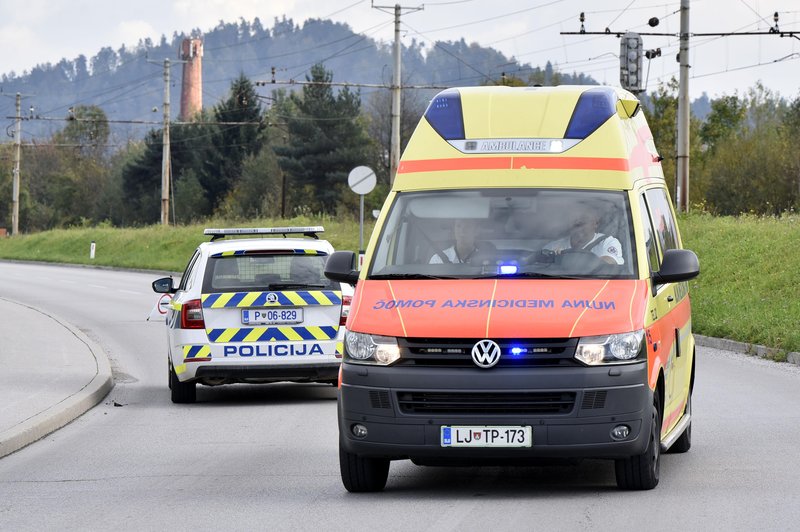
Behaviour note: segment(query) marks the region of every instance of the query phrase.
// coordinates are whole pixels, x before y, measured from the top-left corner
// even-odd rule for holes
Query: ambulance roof
[[[446,89],[433,98],[403,154],[394,183],[394,190],[435,188],[458,188],[478,186],[547,186],[629,189],[636,179],[663,179],[659,158],[648,126],[635,96],[625,90],[601,86],[522,87],[487,86]]]

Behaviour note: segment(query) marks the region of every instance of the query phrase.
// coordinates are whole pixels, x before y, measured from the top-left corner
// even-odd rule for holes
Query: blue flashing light
[[[518,273],[518,265],[514,264],[501,264],[499,267],[499,273],[502,275],[512,275]]]
[[[463,114],[460,96],[459,92],[455,89],[448,89],[441,92],[432,100],[425,113],[425,117],[429,123],[440,136],[446,140],[457,140],[465,138]]]
[[[587,90],[580,96],[564,135],[564,139],[584,139],[594,132],[616,112],[616,94],[612,88],[600,87]]]
[[[516,356],[521,354],[523,353],[523,349],[519,347],[512,347],[510,351],[510,352],[512,356]]]

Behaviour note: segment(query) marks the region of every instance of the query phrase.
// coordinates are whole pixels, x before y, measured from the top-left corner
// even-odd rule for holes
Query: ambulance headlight
[[[396,338],[392,337],[373,335],[349,331],[346,331],[345,338],[345,360],[351,363],[381,365],[389,365],[394,363],[400,359],[400,352]]]
[[[622,364],[639,362],[645,355],[644,330],[625,333],[581,338],[576,349],[575,358],[581,362],[588,365],[613,364]]]

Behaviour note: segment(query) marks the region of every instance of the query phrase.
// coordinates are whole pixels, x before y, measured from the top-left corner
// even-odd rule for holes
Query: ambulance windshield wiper
[[[396,274],[377,274],[369,277],[370,280],[414,280],[431,279],[436,280],[451,279],[455,279],[458,277],[444,276],[438,276],[416,273],[398,273]]]
[[[517,279],[521,278],[532,279],[585,279],[585,277],[559,274],[553,274],[538,272],[518,272],[513,274],[491,274],[483,276],[476,276],[475,279]]]

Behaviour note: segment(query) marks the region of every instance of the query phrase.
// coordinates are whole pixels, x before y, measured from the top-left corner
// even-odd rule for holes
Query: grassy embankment
[[[700,258],[701,276],[690,283],[693,306],[694,331],[700,334],[765,345],[785,351],[800,351],[800,330],[794,321],[800,314],[800,260],[800,215],[786,216],[780,219],[748,217],[732,218],[694,214],[680,219],[685,247],[693,249]],[[208,224],[167,228],[155,226],[136,229],[82,228],[50,231],[0,240],[0,258],[122,267],[127,268],[181,271],[197,244],[205,240],[201,230],[208,226],[238,226],[242,224],[216,221]],[[327,219],[298,218],[290,220],[254,220],[249,226],[325,225],[324,237],[338,249],[356,250],[358,246],[358,222]],[[96,242],[96,259],[89,260],[90,241]],[[371,219],[365,228],[365,246],[372,228]]]

